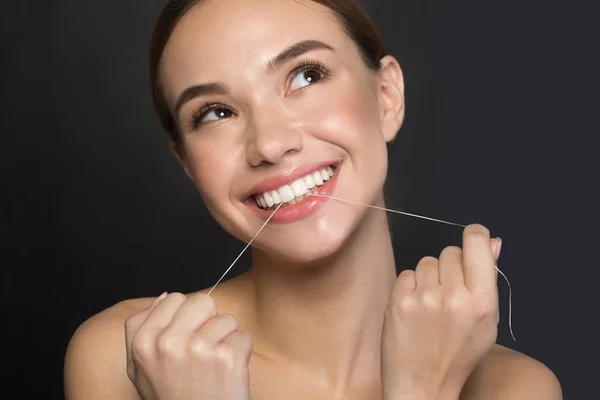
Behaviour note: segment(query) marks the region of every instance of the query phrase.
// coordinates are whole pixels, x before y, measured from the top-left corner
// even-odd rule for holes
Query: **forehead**
[[[353,50],[353,43],[343,30],[335,14],[328,8],[315,2],[304,0],[204,0],[187,13],[178,24],[168,42],[163,56],[161,75],[166,95],[170,103],[176,95],[191,84],[213,81],[230,81],[234,79],[246,79],[246,82],[257,79],[260,72],[264,72],[264,66],[267,60],[275,56],[291,44],[308,39],[323,41],[336,49],[336,54],[341,55]]]

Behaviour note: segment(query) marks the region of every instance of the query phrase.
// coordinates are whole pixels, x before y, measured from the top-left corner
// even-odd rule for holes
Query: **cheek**
[[[319,128],[314,131],[320,132],[321,139],[343,148],[350,156],[356,167],[366,164],[377,164],[378,160],[387,159],[387,152],[386,142],[381,128],[378,103],[375,93],[367,87],[366,83],[362,86],[346,81],[330,91],[335,95],[329,95],[320,103],[318,120]]]
[[[212,211],[219,207],[219,204],[223,204],[223,199],[227,197],[232,179],[233,167],[227,162],[233,158],[223,156],[222,152],[215,148],[215,144],[208,145],[199,141],[194,142],[188,142],[187,146],[188,150],[188,163],[195,177],[195,185],[202,197],[207,207]]]
[[[358,93],[353,93],[352,96],[343,97],[336,106],[335,114],[333,116],[341,127],[341,131],[344,135],[344,139],[347,144],[352,150],[365,149],[382,140],[376,112],[370,99],[360,98]]]
[[[352,148],[361,148],[366,144],[373,144],[383,139],[379,122],[377,99],[374,92],[369,89],[366,79],[361,76],[357,77],[349,74],[339,78],[334,84],[325,85],[317,90],[307,103],[312,104],[310,115],[315,116],[313,120],[319,125],[324,135],[327,135],[326,140],[346,148],[349,153]]]
[[[344,90],[335,103],[330,107],[329,124],[327,130],[329,137],[329,141],[343,148],[348,154],[354,173],[354,179],[359,183],[356,187],[362,188],[362,200],[366,202],[372,202],[374,197],[382,189],[386,179],[388,164],[387,144],[382,130],[378,100],[374,92],[370,90],[366,87],[355,87]]]

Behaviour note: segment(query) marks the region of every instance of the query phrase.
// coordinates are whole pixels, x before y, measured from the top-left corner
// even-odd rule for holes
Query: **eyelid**
[[[215,121],[211,121],[203,123],[199,121],[207,116],[206,114],[216,109],[223,109],[228,111],[235,115],[235,111],[229,107],[223,104],[219,103],[210,103],[206,101],[204,106],[199,109],[193,111],[188,121],[188,126],[192,132],[198,129],[201,125],[205,125],[209,124],[213,122],[219,122],[219,120]]]
[[[331,76],[331,70],[325,66],[325,65],[322,61],[315,59],[307,59],[305,60],[299,61],[296,65],[292,70],[288,76],[288,81],[287,79],[286,87],[290,85],[293,80],[301,71],[306,70],[314,69],[319,71],[326,77]]]
[[[286,86],[287,88],[302,71],[314,69],[317,70],[323,74],[323,79],[326,77],[331,76],[331,70],[325,66],[325,65],[322,61],[315,59],[305,59],[297,62],[292,70],[288,75]],[[220,120],[203,123],[199,121],[205,117],[207,113],[213,110],[222,108],[230,112],[235,115],[235,111],[226,105],[219,103],[210,103],[207,101],[203,107],[198,110],[193,111],[189,119],[188,126],[192,132],[198,129],[202,125],[207,125],[213,122],[219,122]],[[297,89],[300,90],[312,85],[310,85]]]

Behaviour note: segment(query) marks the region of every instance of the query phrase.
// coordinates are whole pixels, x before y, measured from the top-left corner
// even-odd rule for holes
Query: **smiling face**
[[[381,71],[370,70],[361,59],[357,46],[345,32],[333,12],[326,7],[310,1],[274,0],[207,0],[195,6],[179,22],[165,48],[160,75],[166,101],[179,128],[184,155],[171,146],[187,173],[194,181],[210,213],[228,232],[245,241],[249,241],[273,211],[263,210],[274,200],[287,201],[292,190],[293,202],[304,197],[297,194],[310,190],[358,202],[371,204],[381,197],[387,169],[387,142],[393,138],[401,125],[404,113],[402,76],[396,60],[389,56],[383,58]],[[360,224],[367,208],[309,195],[295,205],[284,204],[253,243],[255,248],[289,260],[308,261],[322,258],[336,251]],[[334,177],[319,184],[319,175],[334,171]]]

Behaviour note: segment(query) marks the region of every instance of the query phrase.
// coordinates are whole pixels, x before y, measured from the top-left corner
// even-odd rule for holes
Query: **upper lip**
[[[316,171],[333,165],[337,167],[341,162],[341,160],[331,160],[327,161],[314,163],[301,166],[294,169],[281,175],[270,177],[258,183],[251,188],[246,196],[248,198],[256,194],[274,190],[282,186],[291,184],[293,182],[298,179]]]

